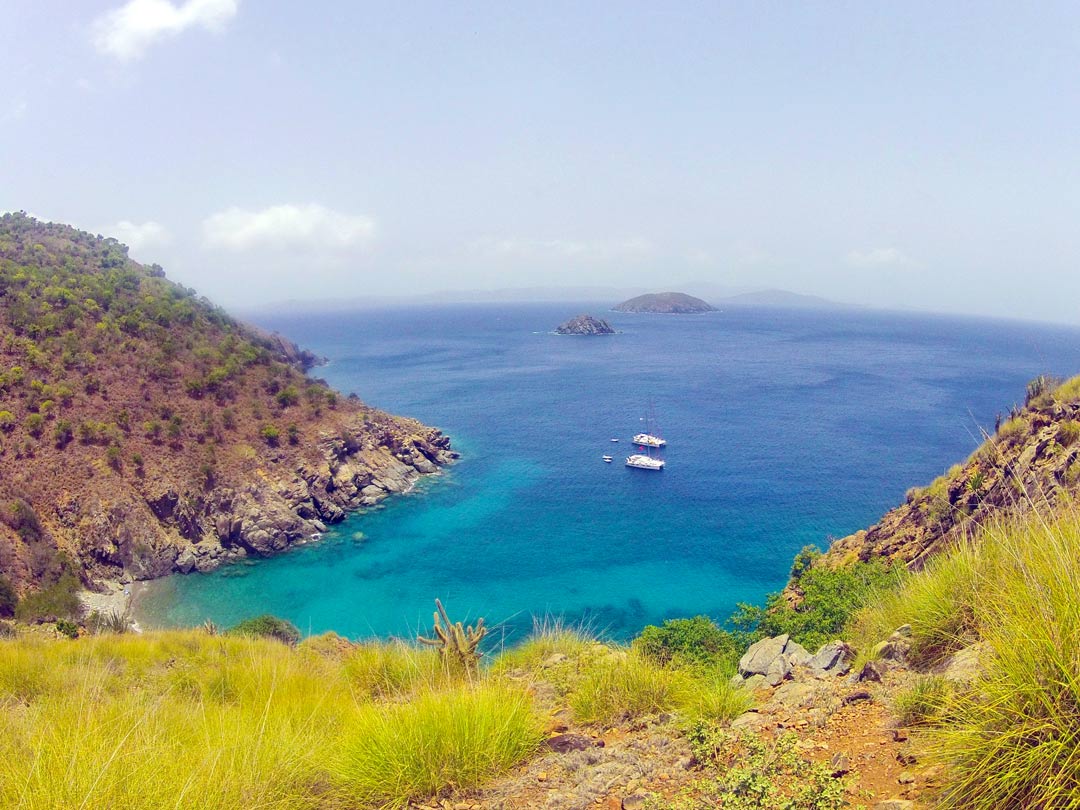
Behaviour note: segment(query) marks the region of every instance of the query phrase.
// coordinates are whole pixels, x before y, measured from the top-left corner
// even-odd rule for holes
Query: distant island
[[[606,335],[615,334],[616,330],[605,320],[596,318],[587,314],[582,314],[561,324],[555,329],[555,333],[561,335]]]
[[[850,308],[850,306],[817,296],[800,294],[784,290],[770,289],[744,293],[723,298],[719,302],[722,306],[765,307],[780,309],[806,309],[829,310]]]
[[[632,313],[689,314],[716,311],[716,308],[701,299],[682,293],[672,292],[644,294],[627,300],[614,307],[613,311]]]

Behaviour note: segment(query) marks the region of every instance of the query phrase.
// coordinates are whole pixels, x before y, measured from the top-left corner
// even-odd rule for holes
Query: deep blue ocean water
[[[705,614],[724,620],[739,602],[756,602],[784,585],[793,555],[805,544],[819,545],[867,526],[902,499],[908,486],[925,483],[978,446],[981,428],[992,430],[996,413],[1023,399],[1025,382],[1043,372],[1067,376],[1080,372],[1080,330],[1045,325],[864,311],[825,312],[743,309],[693,316],[630,315],[603,311],[603,306],[547,304],[463,306],[267,317],[260,321],[331,360],[314,374],[378,407],[444,428],[464,457],[444,473],[426,479],[414,491],[333,527],[322,540],[270,559],[244,562],[204,575],[175,576],[151,584],[137,609],[144,624],[191,625],[209,618],[223,626],[266,611],[289,619],[306,632],[333,630],[351,637],[410,635],[429,626],[434,597],[442,597],[454,619],[484,617],[510,639],[530,627],[533,617],[559,616],[623,639],[665,618]],[[625,468],[621,462],[650,405],[665,438],[667,469],[657,474]],[[552,327],[583,310],[607,318],[621,334],[590,338],[553,336]]]

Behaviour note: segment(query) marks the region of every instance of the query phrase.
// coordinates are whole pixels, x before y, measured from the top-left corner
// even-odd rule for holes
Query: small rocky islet
[[[568,320],[556,327],[555,334],[562,335],[583,335],[587,336],[616,334],[616,330],[605,320],[587,314],[583,314]]]

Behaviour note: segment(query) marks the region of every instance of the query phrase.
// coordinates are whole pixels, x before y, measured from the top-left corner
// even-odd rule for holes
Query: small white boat
[[[626,466],[644,470],[657,471],[663,470],[665,463],[662,459],[658,459],[642,454],[635,454],[626,458],[625,462]]]
[[[603,457],[602,455],[602,460],[607,463],[612,463],[613,459],[614,458],[610,455],[604,455]]]
[[[609,440],[613,443],[618,443],[620,440],[617,438],[612,438]]]

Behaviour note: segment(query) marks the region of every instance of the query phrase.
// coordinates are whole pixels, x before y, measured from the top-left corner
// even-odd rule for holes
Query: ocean
[[[147,626],[196,625],[209,618],[223,627],[264,612],[287,618],[308,634],[332,630],[349,637],[410,637],[430,627],[434,598],[441,598],[454,620],[484,617],[498,639],[512,642],[539,620],[561,619],[622,640],[668,618],[706,614],[722,622],[741,602],[757,603],[784,586],[794,553],[871,525],[913,486],[924,484],[973,452],[998,415],[1023,400],[1026,382],[1042,372],[1067,376],[1080,372],[1080,330],[1051,325],[859,310],[813,311],[749,308],[686,316],[619,314],[596,304],[502,304],[264,316],[259,321],[330,360],[312,373],[382,409],[418,418],[447,432],[463,458],[439,475],[426,477],[413,491],[330,528],[321,540],[269,559],[249,560],[207,574],[177,575],[151,583],[137,605],[138,619]],[[649,413],[667,442],[662,473],[628,469],[622,462]],[[583,311],[608,319],[620,334],[600,337],[556,336],[554,326]]]

